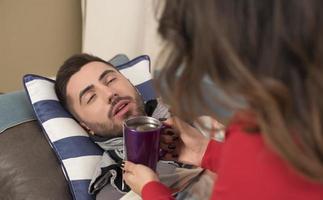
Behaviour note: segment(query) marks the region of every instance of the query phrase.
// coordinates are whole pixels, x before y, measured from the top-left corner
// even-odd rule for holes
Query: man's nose
[[[108,95],[108,103],[111,104],[113,103],[118,96],[116,93],[112,93],[109,97]]]
[[[103,102],[110,104],[112,104],[118,96],[117,92],[116,91],[111,89],[107,89],[106,87],[98,87],[98,92],[100,95]]]

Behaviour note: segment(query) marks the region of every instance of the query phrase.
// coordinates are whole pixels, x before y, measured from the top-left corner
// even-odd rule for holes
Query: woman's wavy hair
[[[200,113],[207,113],[217,118],[217,113],[213,112],[202,89],[202,80],[207,76],[226,93],[233,98],[237,96],[243,97],[250,111],[255,114],[262,135],[266,142],[299,172],[310,179],[323,182],[323,70],[323,0],[317,0],[210,0],[166,0],[162,7],[158,30],[166,45],[161,57],[163,61],[163,67],[160,73],[156,77],[157,88],[163,98],[171,107],[172,111],[180,117],[187,120],[196,119]],[[222,104],[231,108],[232,106],[214,96],[212,101]]]

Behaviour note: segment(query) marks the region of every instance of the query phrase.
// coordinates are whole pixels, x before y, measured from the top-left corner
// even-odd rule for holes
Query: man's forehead
[[[106,63],[101,62],[97,61],[93,61],[93,62],[88,63],[81,67],[79,71],[72,75],[67,84],[66,93],[67,97],[71,98],[70,99],[70,100],[75,98],[81,90],[99,80],[101,74],[107,70],[111,70],[117,72],[118,72],[114,67]]]
[[[91,81],[97,81],[102,73],[106,71],[107,70],[117,71],[114,67],[106,63],[96,61],[85,64],[79,71],[72,75],[69,81],[69,82],[78,81],[84,82]]]

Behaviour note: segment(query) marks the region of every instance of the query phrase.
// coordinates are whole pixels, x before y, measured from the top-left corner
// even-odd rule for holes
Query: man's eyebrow
[[[101,80],[105,78],[103,77],[106,77],[109,73],[113,73],[116,71],[112,70],[105,70],[99,77],[99,81],[103,81]]]
[[[81,105],[81,102],[83,95],[89,91],[90,90],[94,88],[94,84],[93,86],[92,84],[88,86],[80,92],[79,97],[79,102]]]

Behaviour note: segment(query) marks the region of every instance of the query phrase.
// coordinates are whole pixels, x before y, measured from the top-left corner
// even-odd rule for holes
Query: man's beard
[[[144,104],[142,98],[138,95],[136,95],[135,99],[129,96],[124,97],[120,97],[120,98],[116,100],[115,104],[120,100],[125,99],[129,99],[131,103],[135,102],[135,108],[134,110],[130,110],[123,115],[123,120],[119,121],[115,121],[115,118],[112,116],[110,116],[113,108],[115,106],[111,106],[108,116],[109,121],[103,122],[105,123],[97,122],[86,122],[87,125],[96,135],[109,138],[120,137],[123,135],[123,121],[129,118],[136,116],[146,115],[144,108]]]

